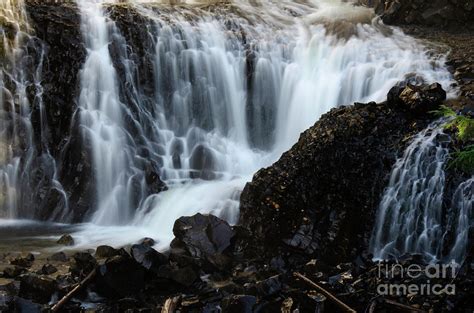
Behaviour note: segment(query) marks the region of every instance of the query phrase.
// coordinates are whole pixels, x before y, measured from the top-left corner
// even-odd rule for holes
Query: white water
[[[137,240],[146,235],[158,239],[158,248],[166,248],[173,237],[171,230],[175,220],[184,215],[192,215],[198,212],[216,214],[235,224],[238,220],[238,199],[243,186],[259,168],[269,165],[297,140],[300,132],[312,125],[323,113],[336,106],[361,101],[383,100],[393,83],[415,73],[429,82],[438,81],[448,90],[451,77],[443,67],[444,58],[429,58],[424,47],[397,30],[389,30],[384,26],[369,23],[373,15],[368,10],[337,1],[313,1],[304,6],[287,0],[274,6],[264,2],[254,6],[247,2],[236,4],[239,9],[248,13],[246,19],[230,13],[226,18],[194,8],[156,12],[147,6],[135,2],[136,10],[150,21],[148,32],[154,48],[151,59],[155,84],[151,104],[135,77],[136,69],[126,53],[119,54],[126,73],[126,87],[138,112],[132,115],[120,101],[120,87],[106,46],[113,38],[123,45],[124,41],[117,29],[105,16],[101,6],[83,0],[82,5],[83,31],[88,43],[89,55],[82,73],[81,107],[85,109],[83,120],[93,141],[94,163],[102,165],[96,169],[99,202],[90,224],[85,225],[83,230],[75,234],[79,247],[92,247],[98,243],[116,245]],[[160,169],[160,177],[169,185],[169,190],[158,194],[150,194],[142,190],[137,212],[130,204],[128,183],[133,176],[140,176],[140,164],[144,156],[134,154],[146,149],[147,160]],[[347,39],[332,30],[330,25],[343,21],[353,35]],[[130,134],[123,122],[124,115],[133,120],[138,129],[138,137]],[[247,76],[247,55],[249,46],[253,54],[253,77],[249,80]],[[289,7],[299,14],[296,19],[284,10]]]
[[[445,170],[449,156],[447,145],[451,139],[443,131],[442,122],[437,122],[418,134],[402,156],[393,167],[389,183],[384,193],[378,209],[375,225],[370,247],[375,259],[383,259],[416,253],[425,256],[428,261],[455,261],[459,263],[463,261],[469,244],[469,232],[473,222],[472,215],[473,193],[473,178],[460,184],[453,196],[448,213],[443,204],[446,183]]]
[[[359,101],[381,101],[395,82],[416,75],[429,82],[439,81],[448,91],[452,78],[443,66],[445,58],[429,56],[424,46],[397,30],[381,25],[370,10],[336,0],[316,0],[299,3],[291,1],[246,1],[232,2],[232,9],[221,13],[197,7],[161,8],[158,13],[142,1],[134,1],[135,9],[149,21],[149,27],[140,31],[147,32],[151,48],[147,52],[154,82],[151,92],[141,85],[138,69],[125,40],[99,0],[77,0],[81,15],[83,36],[88,55],[80,74],[79,110],[82,134],[91,147],[97,202],[91,209],[82,231],[74,234],[79,247],[92,247],[101,242],[117,246],[148,236],[158,240],[158,247],[166,248],[172,238],[172,225],[177,218],[199,212],[216,214],[235,224],[239,220],[238,202],[241,190],[259,168],[269,165],[297,141],[299,134],[318,120],[321,115],[334,107]],[[170,190],[156,194],[148,178],[150,170],[158,172]],[[66,220],[67,205],[54,215],[56,220]],[[10,181],[17,179],[14,168],[7,176]],[[113,59],[109,49],[117,49]]]
[[[450,229],[451,235],[455,237],[454,242],[452,245],[447,258],[449,260],[455,260],[459,263],[463,261],[467,253],[467,249],[472,249],[472,242],[470,242],[470,233],[474,226],[474,213],[473,209],[474,199],[474,177],[459,185],[454,194],[451,206],[450,217],[452,220],[449,221],[452,229]],[[444,240],[449,242],[445,237]]]

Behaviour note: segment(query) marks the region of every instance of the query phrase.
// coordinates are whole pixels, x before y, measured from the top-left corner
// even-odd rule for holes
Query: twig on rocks
[[[75,287],[53,306],[51,310],[54,313],[59,312],[64,305],[71,300],[74,295],[84,287],[88,285],[93,279],[95,276],[97,272],[97,267],[96,267]]]
[[[347,312],[353,313],[357,313],[355,310],[348,306],[328,291],[314,282],[303,275],[295,271],[294,276],[295,276],[301,279],[305,282],[311,286],[316,289],[333,302],[340,308],[344,311]]]

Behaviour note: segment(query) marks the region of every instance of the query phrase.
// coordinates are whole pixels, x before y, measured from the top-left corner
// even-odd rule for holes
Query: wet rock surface
[[[470,0],[463,1],[453,0],[445,0],[427,1],[419,0],[415,1],[407,0],[360,0],[359,2],[365,5],[374,6],[376,13],[381,15],[384,22],[388,24],[404,25],[408,25],[412,24],[416,25],[433,26],[455,29],[463,29],[467,28],[473,30],[472,18],[474,15],[474,2]]]
[[[211,272],[212,268],[223,269],[227,267],[226,265],[231,261],[227,252],[232,249],[232,245],[235,234],[227,222],[221,220],[211,215],[204,215],[198,214],[192,217],[183,217],[177,220],[173,228],[173,232],[176,237],[171,244],[170,258],[183,265],[195,265],[204,267],[208,267]]]
[[[58,266],[59,273],[47,270],[37,274],[26,268],[17,278],[5,280],[0,274],[0,309],[9,312],[47,312],[69,292],[79,286],[73,297],[61,306],[59,312],[83,312],[86,302],[89,310],[97,312],[170,312],[170,308],[175,312],[308,312],[340,312],[339,305],[326,294],[328,293],[358,312],[395,312],[415,310],[427,312],[471,312],[474,305],[470,292],[474,286],[473,268],[470,261],[448,273],[446,277],[433,277],[434,269],[416,256],[404,256],[397,261],[390,260],[382,264],[374,263],[367,254],[363,253],[350,262],[330,264],[319,258],[312,259],[305,263],[292,265],[280,256],[268,261],[263,257],[251,258],[244,257],[238,247],[232,246],[230,238],[239,235],[238,227],[231,227],[217,217],[197,214],[191,217],[184,217],[177,221],[177,240],[182,241],[187,238],[185,245],[204,248],[211,241],[215,247],[205,250],[213,252],[222,251],[233,260],[221,268],[214,268],[210,274],[206,265],[208,253],[194,254],[195,262],[191,265],[181,264],[166,256],[172,251],[162,254],[142,242],[125,249],[113,249],[120,254],[103,259],[85,251],[65,254],[69,261],[46,261],[42,258],[35,259],[32,265],[44,269]],[[428,295],[415,294],[410,296],[395,293],[386,288],[397,288],[402,284],[419,286],[428,282],[445,286],[455,284],[456,294]],[[420,270],[416,278],[409,277],[406,271],[414,266]],[[218,238],[209,235],[209,228],[220,229]],[[65,266],[67,271],[59,270],[60,266]],[[109,246],[106,251],[114,251]]]
[[[241,225],[247,228],[250,234],[245,242],[248,246],[246,250],[257,255],[264,254],[270,257],[283,256],[287,262],[298,262],[298,257],[305,261],[309,257],[321,258],[331,263],[350,260],[366,247],[372,227],[376,207],[398,153],[402,151],[410,135],[425,127],[431,120],[429,112],[439,106],[446,95],[439,85],[415,87],[404,83],[404,87],[393,87],[386,103],[369,103],[333,109],[322,117],[315,125],[303,133],[298,142],[271,167],[260,170],[245,188],[241,197]]]

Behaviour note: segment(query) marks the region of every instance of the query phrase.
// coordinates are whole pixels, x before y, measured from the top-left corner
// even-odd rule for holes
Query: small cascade
[[[371,249],[375,259],[385,259],[391,257],[399,257],[405,254],[420,254],[426,257],[426,261],[452,261],[461,262],[464,258],[468,246],[469,230],[472,225],[472,203],[473,179],[468,180],[459,185],[453,196],[448,209],[444,204],[446,178],[445,169],[449,155],[448,145],[450,141],[449,136],[443,133],[442,122],[437,122],[417,135],[393,168],[389,182],[380,202],[377,214],[374,231],[371,241]]]
[[[474,227],[474,214],[473,210],[474,198],[474,177],[460,184],[454,193],[449,213],[448,224],[451,228],[446,231],[442,246],[447,246],[450,252],[447,254],[446,261],[454,260],[459,263],[463,261],[465,257],[472,245],[469,240],[472,238],[472,231]],[[455,239],[448,240],[451,235]]]
[[[97,202],[95,211],[92,217],[92,221],[98,224],[113,225],[124,224],[132,218],[131,199],[132,185],[134,176],[139,174],[134,167],[133,139],[124,127],[124,113],[127,109],[120,99],[118,78],[109,51],[109,46],[112,36],[116,35],[115,25],[105,16],[100,2],[84,0],[78,0],[82,21],[82,30],[88,55],[80,75],[80,84],[79,109],[82,132],[86,142],[90,142],[93,163]],[[139,186],[143,183],[138,181]]]
[[[58,199],[56,212],[46,218],[57,219],[67,210],[67,197],[61,185],[57,179],[55,159],[50,155],[47,143],[47,125],[42,98],[41,78],[43,69],[44,51],[42,44],[31,33],[23,0],[6,0],[0,3],[0,141],[1,148],[0,169],[0,216],[10,218],[45,218],[38,216],[38,207],[46,205],[54,192]],[[39,112],[39,125],[37,135],[31,120],[34,113]],[[45,187],[53,186],[48,192],[41,191]]]

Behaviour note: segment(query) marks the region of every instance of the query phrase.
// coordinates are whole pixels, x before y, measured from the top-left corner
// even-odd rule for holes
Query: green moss
[[[450,108],[446,106],[441,106],[440,109],[432,112],[437,116],[442,117],[451,117],[452,119],[445,124],[445,129],[449,129],[454,131],[457,139],[463,142],[468,142],[474,139],[474,119],[470,117],[462,115],[457,115],[455,111]]]
[[[453,167],[463,171],[467,173],[474,173],[474,145],[469,145],[461,151],[458,151],[452,154],[452,159],[450,163],[449,164],[450,167]]]
[[[451,119],[444,125],[444,129],[448,129],[455,133],[456,138],[462,146],[470,142],[474,141],[474,119],[470,117],[456,114],[456,112],[447,106],[441,106],[439,110],[432,112],[439,117],[446,117]],[[467,173],[474,173],[474,145],[471,144],[466,146],[460,150],[451,154],[451,160],[448,167],[456,168]]]

